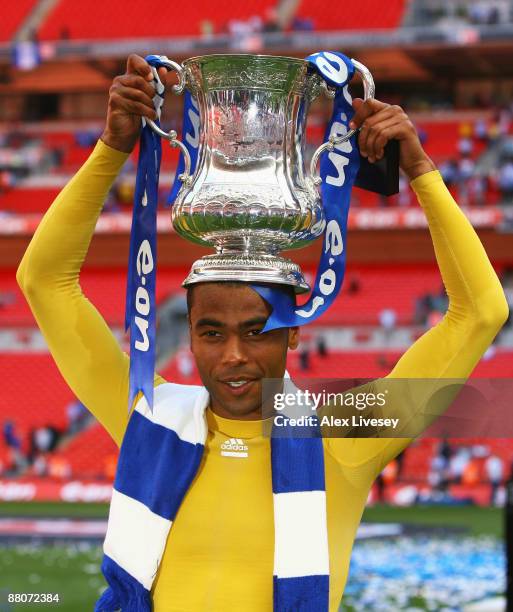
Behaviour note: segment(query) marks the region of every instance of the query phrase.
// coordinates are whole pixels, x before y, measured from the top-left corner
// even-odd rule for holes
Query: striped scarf
[[[153,412],[149,408],[144,396],[139,400],[130,418],[121,448],[110,508],[102,569],[109,586],[96,604],[95,612],[150,612],[152,608],[150,591],[162,557],[168,535],[181,503],[199,468],[204,451],[207,434],[206,411],[210,396],[204,387],[167,383],[155,387]],[[329,604],[329,565],[323,445],[320,437],[293,438],[292,434],[284,436],[280,426],[280,437],[271,436],[271,455],[275,537],[273,591],[273,612],[327,612]]]

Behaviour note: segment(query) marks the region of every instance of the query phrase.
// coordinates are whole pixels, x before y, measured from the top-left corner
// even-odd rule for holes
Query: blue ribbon
[[[182,139],[189,152],[191,161],[191,169],[190,174],[193,175],[196,167],[200,137],[200,118],[198,104],[187,89],[184,95],[184,110],[182,128]],[[167,203],[171,205],[173,204],[182,186],[182,182],[179,178],[185,170],[185,163],[183,154],[181,152],[180,155],[175,178],[168,197]]]
[[[130,364],[128,412],[130,410],[134,399],[139,391],[143,393],[150,407],[153,408],[153,383],[155,364],[156,318],[156,302],[155,298],[157,249],[156,240],[156,217],[158,201],[158,185],[162,151],[160,138],[144,120],[140,138],[140,147],[137,171],[131,232],[127,284],[125,320],[125,331],[130,330]],[[145,58],[152,67],[155,89],[154,104],[159,118],[163,99],[164,87],[157,74],[157,68],[165,66],[159,56],[149,56]]]
[[[323,234],[323,247],[313,289],[307,302],[298,308],[284,305],[284,292],[275,290],[271,291],[260,285],[251,285],[274,309],[266,322],[263,332],[282,327],[301,326],[318,318],[329,308],[338,295],[344,279],[346,263],[346,251],[345,247],[351,192],[359,167],[360,156],[354,138],[335,147],[333,151],[322,155],[320,161],[321,191],[325,222]],[[336,90],[333,113],[325,134],[325,142],[333,135],[345,135],[349,130],[348,125],[354,113],[348,85],[354,74],[355,69],[350,59],[341,53],[321,52],[309,56],[305,59]]]

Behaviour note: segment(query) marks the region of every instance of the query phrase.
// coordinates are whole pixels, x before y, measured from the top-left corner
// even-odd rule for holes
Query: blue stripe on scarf
[[[124,612],[151,612],[152,607],[150,591],[144,588],[140,583],[108,556],[104,555],[101,569],[110,586],[102,595],[95,605],[94,612],[114,612],[121,609]]]
[[[274,612],[323,612],[328,610],[329,602],[329,576],[320,575],[318,576],[308,576],[293,578],[283,578],[273,577],[274,593]]]
[[[144,504],[153,512],[169,520],[174,520],[179,506],[199,467],[204,449],[203,445],[183,441],[173,430],[153,423],[136,411],[131,416],[122,444],[114,486],[116,490]]]
[[[271,442],[272,473],[273,493],[285,493],[305,491],[325,490],[323,443],[321,438],[294,438],[272,437]],[[279,461],[275,458],[279,457]]]

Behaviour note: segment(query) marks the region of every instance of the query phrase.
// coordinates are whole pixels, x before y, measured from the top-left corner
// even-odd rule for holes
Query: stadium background
[[[103,584],[99,572],[101,536],[116,462],[116,447],[70,391],[53,362],[15,279],[16,268],[34,231],[53,198],[88,157],[103,127],[111,77],[123,72],[128,53],[160,53],[178,61],[203,53],[244,52],[303,56],[320,49],[338,49],[367,65],[375,77],[378,99],[403,106],[414,120],[424,145],[479,234],[513,304],[513,3],[509,0],[399,0],[379,1],[258,0],[211,2],[203,0],[177,5],[168,2],[128,3],[117,0],[20,0],[3,4],[0,21],[0,365],[2,380],[0,403],[0,610],[9,610],[8,592],[61,592],[60,610],[89,610]],[[508,439],[468,438],[441,440],[421,438],[400,459],[389,466],[372,493],[355,551],[343,610],[461,609],[469,603],[486,600],[481,609],[504,609],[498,596],[505,591],[505,562],[502,524],[507,482],[513,465],[513,443]],[[291,354],[289,369],[294,376],[373,377],[385,375],[408,346],[443,315],[447,304],[422,212],[404,178],[398,195],[387,199],[355,188],[350,212],[345,285],[334,306],[320,321],[305,330],[299,352]],[[158,246],[158,371],[169,380],[187,383],[199,381],[187,345],[184,293],[180,285],[192,260],[204,252],[174,235],[164,203],[177,163],[177,153],[165,150],[161,181]],[[129,351],[123,328],[126,269],[137,151],[125,167],[103,210],[81,277],[82,289]],[[511,378],[513,374],[513,330],[509,322],[477,367],[473,376]],[[307,131],[310,153],[321,143],[330,103],[318,99],[310,112]],[[180,129],[182,99],[168,94],[164,114],[164,127]],[[320,244],[292,255],[313,276]],[[13,609],[32,609],[17,603]]]

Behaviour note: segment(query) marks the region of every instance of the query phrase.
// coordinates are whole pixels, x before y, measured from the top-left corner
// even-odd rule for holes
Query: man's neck
[[[243,414],[237,413],[233,413],[228,411],[221,406],[216,403],[211,401],[209,405],[210,408],[214,414],[222,418],[235,420],[246,421],[250,421],[263,420],[262,412],[261,407],[259,409]]]

